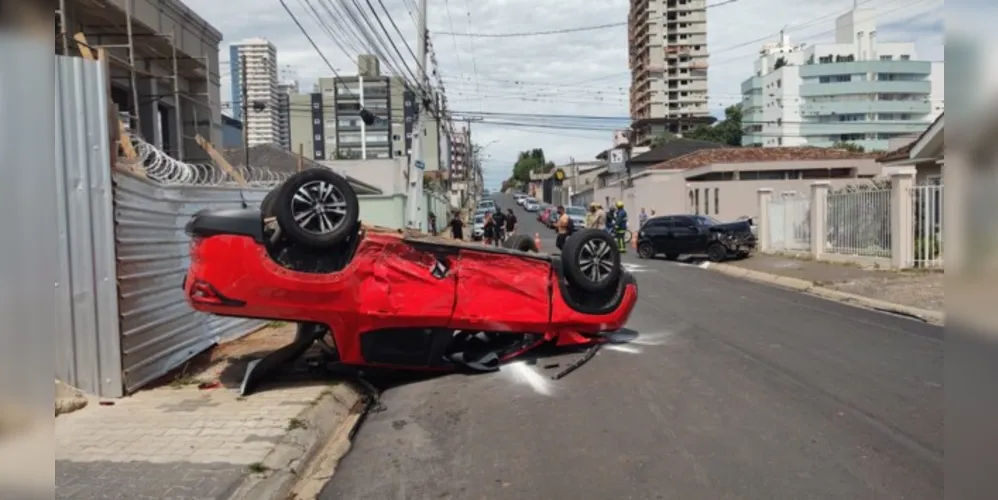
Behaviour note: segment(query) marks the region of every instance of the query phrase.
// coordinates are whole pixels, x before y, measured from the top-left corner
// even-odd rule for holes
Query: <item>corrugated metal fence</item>
[[[181,288],[183,277],[189,264],[189,240],[183,228],[194,213],[207,207],[234,208],[258,206],[269,189],[195,186],[163,186],[116,171],[114,175],[115,206],[114,211],[121,340],[121,354],[125,391],[130,392],[171,370],[219,341],[240,336],[259,328],[263,323],[259,321],[217,317],[194,312],[187,304]]]
[[[57,85],[55,90],[56,162],[55,209],[58,215],[57,228],[37,227],[36,232],[52,231],[57,234],[37,234],[39,242],[58,240],[58,261],[25,261],[22,265],[48,269],[55,266],[59,276],[54,285],[57,298],[56,321],[59,326],[56,335],[56,377],[89,392],[111,397],[122,396],[122,381],[116,281],[115,272],[107,92],[107,80],[98,63],[60,56],[56,60]],[[46,210],[45,200],[51,200],[51,192],[23,194],[41,201],[37,209]]]

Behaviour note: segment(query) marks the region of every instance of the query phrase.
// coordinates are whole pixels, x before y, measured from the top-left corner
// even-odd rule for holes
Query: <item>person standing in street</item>
[[[646,212],[644,207],[643,206],[640,210],[639,217],[639,229],[644,226],[648,218],[648,214]]]
[[[493,245],[493,241],[495,237],[495,223],[491,212],[486,212],[484,221],[483,230],[483,238],[486,245]]]
[[[555,227],[557,232],[556,243],[556,247],[560,250],[562,249],[565,242],[572,231],[572,221],[565,211],[564,206],[560,205],[557,208],[558,218]]]
[[[505,219],[506,232],[505,233],[505,240],[515,233],[516,227],[518,221],[514,213],[512,208],[508,208],[507,213]]]
[[[497,207],[494,216],[493,214],[494,234],[493,242],[495,246],[499,246],[502,241],[504,241],[505,223],[505,217],[501,209]]]
[[[626,253],[627,246],[626,243],[626,236],[628,229],[628,217],[622,201],[617,201],[613,224],[615,232],[615,236],[620,253]]]
[[[607,226],[606,219],[606,213],[600,204],[595,204],[596,209],[594,215],[593,224],[590,228],[597,229],[603,229]]]
[[[593,228],[595,219],[596,210],[597,204],[594,202],[590,204],[590,205],[585,218],[585,228]]]
[[[434,236],[438,235],[437,228],[437,221],[436,216],[433,212],[429,212],[428,217],[428,233]]]
[[[449,223],[450,230],[452,238],[456,240],[463,240],[463,234],[464,222],[461,220],[459,211],[455,211],[452,218]]]

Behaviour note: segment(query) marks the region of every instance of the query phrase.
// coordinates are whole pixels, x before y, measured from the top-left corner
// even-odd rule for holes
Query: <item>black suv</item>
[[[637,245],[639,258],[651,258],[659,254],[664,254],[668,260],[675,260],[681,255],[706,255],[711,261],[719,262],[732,258],[745,258],[755,249],[756,239],[751,227],[750,219],[729,223],[721,223],[710,217],[702,215],[667,215],[649,219],[639,230]]]

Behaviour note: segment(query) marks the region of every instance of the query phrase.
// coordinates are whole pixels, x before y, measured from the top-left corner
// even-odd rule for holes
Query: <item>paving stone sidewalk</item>
[[[221,363],[227,373],[205,370],[198,378],[186,376],[109,404],[93,401],[81,410],[57,417],[55,421],[56,458],[56,498],[79,499],[225,499],[248,475],[266,472],[261,464],[289,432],[308,424],[297,419],[331,392],[331,381],[295,382],[268,386],[246,397],[238,396],[239,363],[244,357],[234,356],[235,363]],[[285,327],[278,332],[262,332],[265,343],[282,343],[289,330]],[[198,381],[215,379],[222,374],[223,385],[213,388],[199,388]]]
[[[924,271],[891,271],[868,269],[853,265],[801,259],[788,256],[768,254],[757,254],[747,259],[728,262],[728,264],[751,270],[810,281],[823,287],[902,305],[933,311],[944,311],[944,273]]]

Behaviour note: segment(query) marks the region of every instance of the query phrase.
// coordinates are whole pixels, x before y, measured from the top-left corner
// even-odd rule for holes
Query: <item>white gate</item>
[[[771,200],[768,209],[768,220],[769,224],[768,235],[762,235],[768,239],[769,248],[778,251],[805,251],[810,249],[810,216],[811,200],[807,198],[794,196],[784,196]]]

